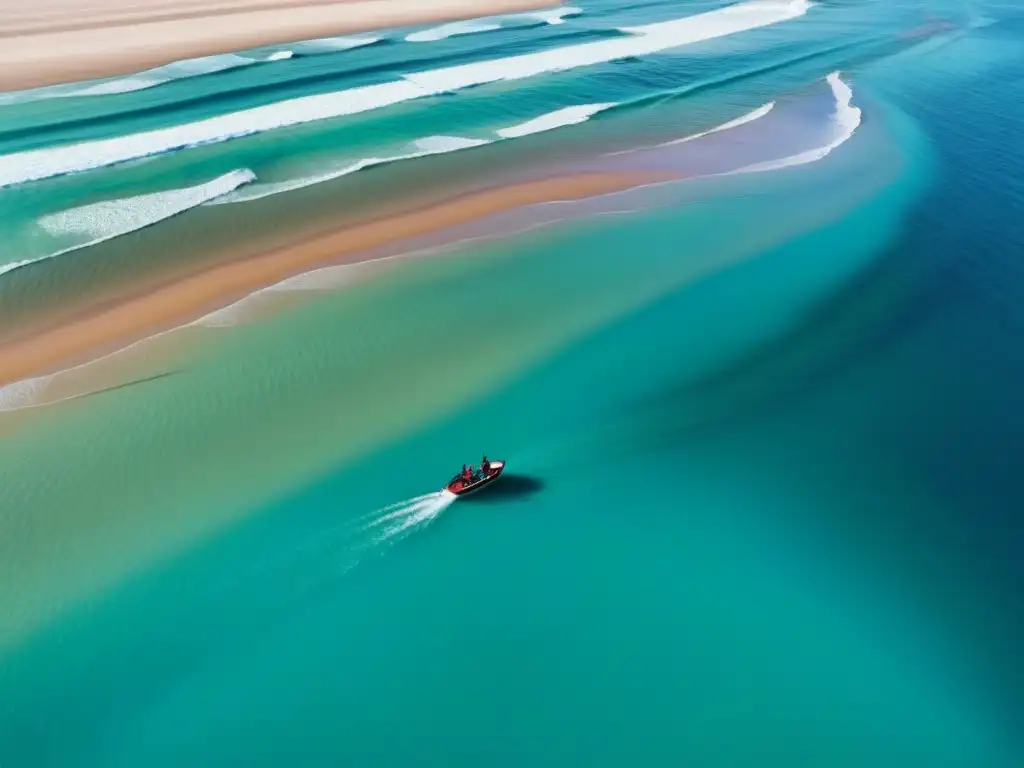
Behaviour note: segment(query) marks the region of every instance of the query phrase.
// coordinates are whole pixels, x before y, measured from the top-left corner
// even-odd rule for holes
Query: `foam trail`
[[[408,514],[409,508],[436,497],[437,493],[433,492],[384,506],[353,521],[355,523],[365,523],[364,530],[376,527],[388,521]]]
[[[388,512],[372,520],[364,526],[363,531],[369,531],[379,527],[391,521],[402,519],[406,519],[414,515],[427,506],[431,506],[436,499],[438,493],[434,493],[426,496],[417,498],[411,502],[405,502]]]
[[[568,107],[554,111],[518,125],[498,130],[497,134],[503,138],[515,138],[585,122],[596,113],[618,105],[615,103],[598,103]]]
[[[404,39],[409,42],[433,42],[457,36],[496,30],[502,28],[500,23],[473,20],[469,21],[454,22],[407,35]]]
[[[852,137],[862,120],[862,110],[852,105],[853,91],[841,78],[839,72],[834,72],[826,78],[836,99],[836,109],[832,120],[833,139],[826,145],[783,158],[752,164],[723,175],[772,171],[815,162],[825,157]]]
[[[33,263],[50,259],[105,242],[163,221],[232,191],[255,180],[255,174],[250,169],[238,169],[200,185],[96,203],[44,216],[38,222],[40,227],[52,236],[76,236],[90,238],[84,242],[35,258],[0,266],[0,275]]]
[[[0,187],[86,170],[185,148],[219,142],[281,128],[370,111],[406,101],[488,83],[520,79],[659,52],[684,45],[783,22],[804,15],[810,7],[809,0],[753,0],[694,16],[622,30],[628,33],[625,37],[573,45],[527,54],[408,74],[402,80],[353,88],[337,92],[302,97],[180,125],[135,134],[0,156]]]
[[[445,490],[438,492],[427,499],[409,506],[405,515],[388,527],[375,543],[381,544],[402,536],[418,528],[424,527],[432,522],[455,501],[456,496]]]

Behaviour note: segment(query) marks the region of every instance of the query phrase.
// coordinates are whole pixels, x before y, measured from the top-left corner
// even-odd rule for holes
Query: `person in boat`
[[[481,474],[485,477],[489,474],[490,468],[490,463],[486,455],[483,455],[481,466]]]
[[[465,484],[469,484],[473,482],[474,478],[472,469],[467,465],[463,465],[461,476],[462,479]]]

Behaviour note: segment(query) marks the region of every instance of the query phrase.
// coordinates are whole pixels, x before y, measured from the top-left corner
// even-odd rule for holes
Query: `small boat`
[[[505,461],[488,461],[486,471],[477,472],[473,474],[472,480],[467,481],[461,474],[456,476],[445,486],[445,490],[457,496],[463,496],[473,493],[494,483],[502,473],[505,467]]]

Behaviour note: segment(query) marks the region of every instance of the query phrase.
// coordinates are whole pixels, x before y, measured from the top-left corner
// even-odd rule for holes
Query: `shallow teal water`
[[[739,68],[745,57],[834,47],[836,30],[871,43],[853,64],[840,52],[694,95],[708,126],[804,88],[843,65],[865,116],[855,136],[822,161],[780,172],[678,183],[651,209],[581,220],[404,264],[372,282],[315,298],[293,311],[217,335],[177,375],[66,406],[1,439],[7,537],[3,637],[19,636],[0,656],[0,761],[4,765],[614,765],[1015,767],[1024,760],[1018,645],[1024,615],[1020,581],[1024,356],[1019,350],[1022,163],[1012,137],[1021,79],[1020,14],[1011,7],[928,3],[870,6],[832,2],[803,19],[640,65]],[[493,493],[450,505],[422,497],[480,451],[509,460],[509,475]],[[939,17],[963,26],[981,16],[995,23],[961,28],[893,58],[876,55],[899,30]],[[634,120],[638,134],[660,135],[691,97],[650,107]],[[630,114],[581,126],[575,141],[624,142]],[[619,11],[625,24],[672,17],[668,6]]]

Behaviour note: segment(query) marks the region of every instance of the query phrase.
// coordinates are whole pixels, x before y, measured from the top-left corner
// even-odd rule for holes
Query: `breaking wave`
[[[376,37],[346,36],[313,39],[294,44],[293,48],[300,54],[314,54],[340,52],[376,44],[381,42],[384,38]]]
[[[250,169],[239,169],[200,185],[96,203],[44,216],[37,223],[50,236],[65,238],[84,238],[82,242],[38,257],[0,266],[0,274],[102,243],[153,225],[229,193],[255,180],[255,174]]]
[[[338,179],[368,168],[401,161],[448,153],[486,145],[499,141],[547,131],[584,122],[595,114],[619,105],[616,103],[595,104],[574,106],[557,110],[520,124],[495,131],[499,139],[478,139],[450,136],[430,136],[415,140],[408,150],[391,155],[363,158],[324,172],[287,181],[259,184],[210,200],[207,205],[231,204],[251,201]]]
[[[770,102],[745,115],[712,128],[683,138],[668,142],[661,146],[670,146],[685,143],[705,137],[716,133],[733,129],[760,119],[770,113],[775,106],[775,102]]]
[[[263,57],[246,56],[238,54],[225,54],[180,61],[120,78],[95,82],[91,84],[79,84],[52,86],[0,95],[0,105],[17,104],[49,99],[102,96],[135,92],[178,80],[212,74],[257,64],[287,59],[293,56],[292,51],[278,51]]]
[[[501,138],[515,138],[556,129],[562,127],[582,123],[602,111],[618,105],[613,103],[601,103],[568,107],[551,112],[526,122],[496,131]]]
[[[411,33],[404,38],[407,42],[433,42],[458,36],[493,31],[503,28],[503,22],[532,21],[542,22],[551,25],[564,24],[566,18],[583,14],[582,9],[574,7],[564,7],[535,12],[505,16],[487,17],[471,20],[448,23],[427,29]]]
[[[862,121],[862,110],[852,105],[853,91],[841,78],[839,72],[833,72],[827,78],[836,102],[836,108],[832,118],[831,128],[832,138],[826,145],[785,157],[752,164],[730,172],[730,174],[765,172],[811,163],[823,159],[853,136]]]
[[[752,0],[742,4],[679,19],[623,29],[623,37],[562,47],[532,53],[408,74],[401,80],[302,97],[172,127],[111,138],[0,156],[0,187],[82,171],[185,148],[215,143],[281,128],[370,111],[414,99],[451,92],[477,85],[525,78],[644,55],[791,20],[804,15],[810,7],[809,0]]]
[[[237,203],[252,201],[285,192],[291,191],[334,180],[368,168],[404,160],[439,154],[443,154],[484,145],[492,143],[487,140],[448,136],[430,136],[413,141],[410,151],[388,156],[364,158],[322,173],[282,182],[262,184],[209,201],[210,205]]]
[[[387,506],[369,514],[315,530],[294,544],[276,548],[271,556],[232,573],[229,578],[209,585],[204,595],[208,604],[233,600],[237,590],[251,591],[253,578],[260,577],[273,579],[275,598],[298,602],[302,595],[318,589],[350,572],[369,558],[379,556],[408,536],[429,527],[457,498],[444,490],[412,498]]]
[[[583,11],[581,8],[570,6],[550,9],[537,12],[522,14],[524,18],[536,19],[551,25],[556,25],[565,23],[565,19],[581,15]]]
[[[407,35],[404,39],[409,42],[431,42],[446,39],[452,37],[496,30],[501,28],[501,23],[474,20],[470,21],[454,22]]]

